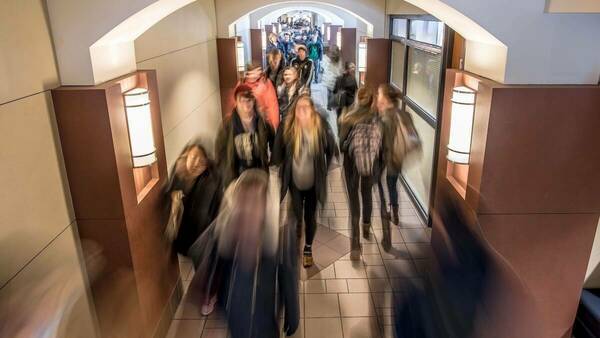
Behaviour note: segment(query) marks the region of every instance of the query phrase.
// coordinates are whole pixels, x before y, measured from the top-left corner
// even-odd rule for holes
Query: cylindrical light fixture
[[[263,30],[261,35],[262,45],[262,49],[265,50],[266,50],[267,44],[267,32]]]
[[[331,39],[331,28],[329,25],[327,28],[327,40],[330,41]]]
[[[367,67],[367,42],[359,42],[358,49],[358,68],[359,72],[365,72]]]
[[[144,88],[135,88],[123,94],[124,96],[128,127],[132,155],[133,163],[133,167],[142,167],[150,165],[157,160],[153,134],[152,117],[150,109],[150,103],[148,90]]]
[[[337,45],[341,50],[342,46],[342,35],[340,29],[339,31],[338,29],[336,38],[337,42]]]
[[[321,33],[322,35],[324,31],[325,33],[325,23],[322,23],[321,28]]]
[[[242,41],[238,41],[236,45],[237,65],[238,71],[241,72],[245,71],[245,57],[244,44]]]
[[[447,159],[455,163],[462,164],[469,164],[471,144],[475,104],[476,92],[468,87],[460,86],[453,89],[451,120]]]

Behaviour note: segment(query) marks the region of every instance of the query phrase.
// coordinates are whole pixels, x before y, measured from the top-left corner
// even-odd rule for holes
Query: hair
[[[401,93],[389,84],[381,84],[378,88],[380,92],[392,102],[396,109],[399,105],[399,101],[401,98]]]
[[[344,68],[347,72],[351,67],[355,67],[355,64],[352,62],[346,61],[348,62],[345,62]]]
[[[267,55],[267,63],[270,63],[271,60],[277,56],[280,56],[283,60],[283,55],[281,51],[277,48],[273,48]]]
[[[253,62],[248,64],[247,65],[246,70],[247,72],[255,70],[259,68],[262,68],[262,64],[258,62]]]
[[[311,121],[312,123],[311,127],[307,128],[310,136],[309,151],[314,154],[320,146],[320,137],[323,130],[321,117],[316,109],[313,101],[309,94],[301,94],[293,103],[286,117],[284,127],[284,138],[292,147],[294,158],[298,158],[300,154],[300,148],[302,143],[303,131],[296,123],[296,111],[298,103],[302,100],[308,100],[313,113]]]
[[[375,96],[373,88],[370,86],[363,86],[358,89],[356,96],[356,102],[359,107],[370,107],[373,105]]]
[[[268,40],[269,39],[270,41],[273,37],[277,39],[278,39],[278,38],[277,34],[276,34],[272,32],[269,34]]]

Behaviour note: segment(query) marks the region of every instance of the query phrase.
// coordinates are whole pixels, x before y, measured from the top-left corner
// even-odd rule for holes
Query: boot
[[[399,206],[397,205],[392,205],[392,218],[391,220],[393,224],[398,225],[399,225]]]
[[[370,240],[371,236],[371,224],[369,223],[363,223],[363,227],[362,225],[363,231],[363,238],[367,240]]]
[[[303,264],[304,268],[308,268],[314,265],[314,262],[312,254],[312,248],[310,247],[305,246],[304,248],[303,257]]]
[[[362,259],[361,258],[361,246],[359,240],[353,240],[352,243],[351,248],[350,259],[354,261]]]

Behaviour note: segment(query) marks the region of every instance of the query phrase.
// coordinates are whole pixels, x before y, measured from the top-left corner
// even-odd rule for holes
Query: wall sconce
[[[360,42],[358,45],[358,71],[361,72],[365,72],[367,67],[367,43],[365,42]]]
[[[324,22],[321,26],[321,33],[323,34],[325,31],[325,24]]]
[[[447,159],[458,164],[469,164],[471,144],[476,94],[474,90],[464,86],[460,86],[453,89],[451,119],[450,134],[449,138]]]
[[[267,44],[267,34],[265,30],[263,30],[261,35],[262,45],[262,49],[265,50],[266,50]]]
[[[236,44],[237,65],[238,72],[242,72],[245,71],[245,58],[244,43],[240,41],[239,40]]]
[[[124,97],[132,156],[134,168],[143,167],[150,165],[157,161],[153,132],[152,120],[148,90],[144,88],[136,88],[124,93]]]
[[[341,50],[342,46],[342,36],[341,31],[338,30],[336,38],[337,42],[337,45]]]
[[[331,28],[329,25],[327,28],[327,40],[330,41],[331,39]]]
[[[272,26],[272,32],[275,34],[277,34],[277,28],[275,23],[273,23]]]

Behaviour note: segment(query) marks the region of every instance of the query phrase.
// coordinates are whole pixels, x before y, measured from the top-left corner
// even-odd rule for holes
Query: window
[[[442,54],[435,54],[419,49],[412,47],[408,47],[408,53],[407,86],[406,95],[415,103],[435,119],[437,118],[438,102],[442,61]]]
[[[410,34],[409,38],[412,40],[418,41],[438,46],[442,46],[443,42],[444,28],[444,24],[440,22],[436,21],[410,20]]]
[[[399,37],[403,37],[406,38],[407,36],[407,19],[393,19],[392,24],[392,35]]]
[[[404,92],[404,83],[406,47],[403,43],[395,41],[392,42],[391,71],[391,83],[397,88]]]

